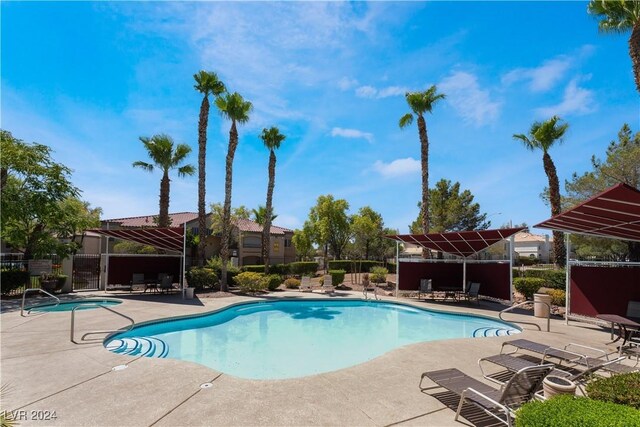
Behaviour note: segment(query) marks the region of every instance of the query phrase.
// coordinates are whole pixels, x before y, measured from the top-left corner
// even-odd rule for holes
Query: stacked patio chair
[[[420,279],[420,284],[418,292],[418,300],[422,299],[421,298],[421,294],[425,294],[425,296],[429,296],[430,298],[434,298],[434,294],[432,282],[432,279]]]
[[[310,276],[302,276],[301,279],[300,286],[299,290],[302,292],[312,292]]]
[[[543,379],[554,369],[553,364],[546,364],[522,368],[505,384],[499,390],[467,375],[455,368],[426,372],[422,374],[419,387],[423,390],[431,389],[440,387],[444,388],[460,397],[455,417],[456,422],[461,414],[464,403],[470,403],[508,426],[512,426],[515,415],[515,410],[523,404],[534,398],[536,392],[541,388]],[[426,377],[438,386],[423,388],[422,383]]]
[[[325,293],[333,294],[335,290],[335,288],[332,283],[332,276],[330,275],[325,275],[323,280],[322,289]]]

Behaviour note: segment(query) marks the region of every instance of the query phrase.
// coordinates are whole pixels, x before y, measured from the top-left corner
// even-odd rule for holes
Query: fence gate
[[[99,288],[100,270],[100,254],[76,254],[73,259],[73,274],[72,281],[74,290],[96,290]]]

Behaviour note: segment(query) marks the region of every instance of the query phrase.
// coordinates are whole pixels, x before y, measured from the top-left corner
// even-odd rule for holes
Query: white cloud
[[[373,143],[373,134],[368,132],[361,131],[356,129],[348,129],[344,128],[334,127],[331,132],[331,136],[338,136],[346,138],[350,138],[359,139],[359,138],[366,139],[369,143]]]
[[[378,89],[372,86],[367,85],[358,87],[355,92],[357,97],[368,98],[373,98],[378,99],[390,97],[395,96],[403,95],[409,90],[405,87],[397,86],[390,86],[383,88]]]
[[[448,102],[465,121],[472,122],[476,125],[483,125],[495,121],[499,116],[501,107],[501,103],[496,101],[492,101],[489,90],[481,89],[478,83],[476,76],[470,73],[458,71],[443,79],[439,85],[440,91],[446,94],[446,99]]]
[[[593,91],[577,86],[580,78],[576,77],[570,81],[566,88],[565,88],[562,101],[555,105],[540,108],[536,109],[536,114],[543,117],[555,115],[584,115],[595,111],[596,105]]]
[[[385,177],[395,177],[415,174],[421,172],[421,165],[419,161],[410,157],[409,158],[397,159],[389,163],[385,163],[379,160],[373,164],[373,169]]]
[[[338,82],[337,84],[339,88],[343,91],[349,90],[353,88],[358,85],[358,81],[355,79],[351,79],[347,77],[342,77]]]
[[[542,65],[532,68],[518,68],[509,72],[502,77],[502,82],[507,85],[523,80],[528,82],[529,89],[534,92],[544,92],[554,87],[565,75],[572,65],[572,60],[564,56],[560,56],[553,59],[545,61]]]

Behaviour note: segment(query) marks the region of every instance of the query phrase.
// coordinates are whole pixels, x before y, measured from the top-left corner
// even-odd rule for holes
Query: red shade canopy
[[[433,250],[460,256],[465,258],[475,254],[500,241],[509,237],[526,228],[521,227],[514,228],[487,230],[422,234],[392,235],[386,237],[397,241],[414,244]]]
[[[109,230],[103,229],[93,229],[88,231],[90,231],[117,238],[155,247],[156,248],[179,252],[183,252],[183,237],[184,229],[181,227],[171,227],[169,228],[133,228]]]
[[[565,232],[635,241],[640,241],[640,191],[626,184],[617,184],[577,206],[538,224],[535,227]]]

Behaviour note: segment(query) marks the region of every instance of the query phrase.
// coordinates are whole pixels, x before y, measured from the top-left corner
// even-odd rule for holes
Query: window
[[[256,236],[245,236],[243,239],[243,247],[246,248],[261,248],[261,238]]]
[[[291,239],[285,238],[284,241],[284,246],[285,248],[292,247],[292,243]]]

